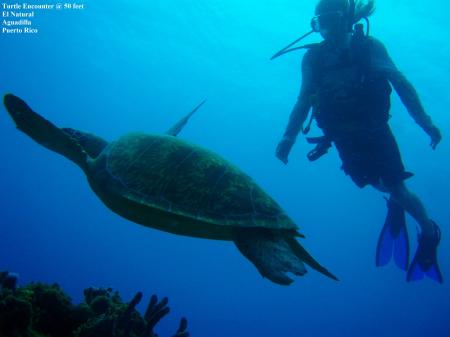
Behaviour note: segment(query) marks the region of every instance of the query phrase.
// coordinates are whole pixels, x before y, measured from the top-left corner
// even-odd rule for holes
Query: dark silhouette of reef
[[[143,316],[136,309],[136,305],[142,300],[143,294],[139,291],[129,303],[124,303],[118,292],[110,288],[88,288],[84,290],[84,303],[75,305],[57,284],[49,285],[41,283],[34,283],[21,287],[17,287],[17,275],[6,272],[0,272],[0,337],[158,337],[154,329],[161,319],[169,313],[168,301],[166,297],[159,301],[156,295],[152,296]],[[187,330],[187,320],[182,318],[178,329],[173,337],[189,337]]]

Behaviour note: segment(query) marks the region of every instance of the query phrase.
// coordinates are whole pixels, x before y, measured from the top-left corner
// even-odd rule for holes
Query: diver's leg
[[[406,224],[404,220],[404,211],[408,212],[417,222],[422,229],[418,237],[418,243],[417,250],[407,273],[407,281],[418,280],[426,276],[442,283],[443,279],[439,267],[437,259],[437,250],[441,236],[439,226],[430,219],[420,199],[406,187],[404,180],[410,177],[411,173],[406,172],[403,165],[397,143],[388,126],[379,132],[371,144],[373,151],[375,170],[379,175],[377,188],[385,191],[391,195],[388,204],[388,212],[377,247],[377,265],[383,265],[390,259],[392,252],[402,270],[409,254]],[[398,228],[403,235],[398,234]],[[370,167],[366,170],[370,172]]]
[[[410,214],[419,224],[421,228],[421,232],[418,236],[418,245],[416,253],[410,266],[407,273],[407,281],[421,280],[426,275],[440,283],[444,281],[439,266],[437,258],[437,248],[441,238],[441,234],[439,226],[433,221],[429,219],[425,208],[419,198],[407,189],[403,182],[389,189],[392,198]]]
[[[403,270],[407,271],[409,266],[410,248],[405,213],[405,209],[391,196],[387,201],[387,207],[388,209],[384,223],[378,239],[376,250],[376,266],[386,266],[393,258],[396,265]],[[389,189],[382,183],[372,185],[377,189],[384,193],[389,193]]]
[[[434,228],[433,223],[428,216],[427,212],[423,204],[419,198],[407,188],[404,182],[402,182],[394,186],[388,188],[388,192],[389,192],[393,200],[403,207],[417,222],[420,226],[423,235],[428,236],[432,236],[434,232]]]

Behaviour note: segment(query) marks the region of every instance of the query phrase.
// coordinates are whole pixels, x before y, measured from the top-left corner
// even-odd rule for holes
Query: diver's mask
[[[342,11],[332,11],[334,12],[329,12],[318,15],[312,18],[311,23],[311,27],[314,32],[319,32],[325,30],[332,31],[339,30],[345,23],[346,17]]]
[[[312,18],[311,23],[311,30],[294,41],[273,55],[270,60],[272,60],[280,56],[297,50],[310,48],[317,43],[308,44],[297,47],[293,46],[308,36],[316,32],[331,34],[346,32],[353,33],[353,27],[356,23],[354,18],[356,5],[354,0],[348,0],[347,11],[332,11],[323,13]],[[368,36],[370,27],[368,17],[362,17],[366,22],[366,31],[365,35]],[[364,35],[362,24],[357,24],[357,32],[362,32]]]

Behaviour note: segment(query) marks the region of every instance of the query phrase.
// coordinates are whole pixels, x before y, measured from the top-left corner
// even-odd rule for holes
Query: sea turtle
[[[107,207],[124,218],[145,226],[180,235],[202,238],[233,241],[243,255],[252,262],[263,276],[278,284],[289,285],[293,280],[286,274],[290,272],[300,276],[306,273],[304,263],[331,278],[337,278],[323,267],[297,242],[296,237],[303,237],[295,224],[274,200],[269,196],[247,175],[238,168],[218,155],[204,148],[191,144],[176,137],[188,120],[198,107],[162,135],[151,135],[140,133],[130,133],[112,142],[108,142],[92,134],[68,128],[59,128],[35,112],[20,98],[8,93],[4,98],[4,104],[19,130],[25,133],[41,145],[66,157],[78,165],[84,172],[92,189]]]

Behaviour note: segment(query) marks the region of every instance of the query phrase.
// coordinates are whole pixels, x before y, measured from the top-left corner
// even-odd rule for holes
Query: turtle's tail
[[[62,155],[73,161],[83,169],[86,169],[86,165],[87,155],[78,142],[53,124],[32,110],[23,100],[16,96],[11,94],[4,95],[4,104],[8,112],[14,121],[18,129],[26,134],[38,143],[45,147]]]
[[[307,271],[304,265],[304,262],[314,269],[335,280],[338,279],[321,265],[297,242],[292,233],[279,233],[265,229],[249,228],[244,229],[240,228],[235,231],[234,236],[234,242],[243,255],[249,259],[257,268],[259,272],[273,282],[283,285],[289,285],[294,281],[286,273],[292,273],[299,276],[304,275]]]

